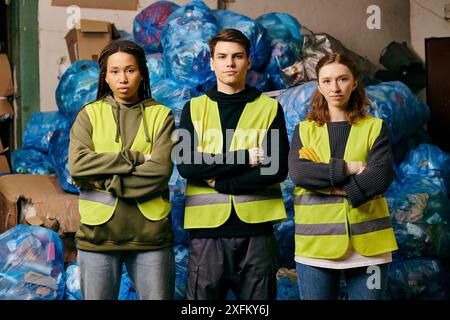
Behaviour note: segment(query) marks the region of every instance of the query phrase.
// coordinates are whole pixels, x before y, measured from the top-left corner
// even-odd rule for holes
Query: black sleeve
[[[325,163],[319,163],[308,160],[299,158],[299,150],[303,147],[299,133],[299,125],[297,124],[294,131],[291,148],[289,154],[289,172],[291,179],[295,185],[303,188],[312,190],[341,186],[347,181],[347,177],[345,175],[345,162],[341,159],[331,158],[329,164]]]
[[[185,178],[196,179],[209,179],[224,175],[249,169],[249,154],[247,150],[240,150],[231,152],[216,154],[212,154],[197,152],[197,146],[194,142],[198,140],[192,121],[190,113],[190,104],[188,100],[183,109],[181,116],[179,129],[184,130],[187,134],[179,134],[179,138],[175,148],[175,162],[180,175]],[[186,141],[182,140],[187,137],[190,141]]]
[[[221,193],[232,194],[244,194],[256,191],[255,189],[262,188],[278,183],[282,182],[286,179],[288,172],[288,162],[289,144],[283,110],[279,104],[277,113],[263,141],[263,146],[265,157],[269,161],[240,174],[224,176],[219,176],[216,180],[215,189]],[[272,137],[278,137],[277,141],[272,141]],[[267,170],[272,171],[272,168],[274,172],[268,172]]]
[[[389,141],[389,130],[384,121],[380,133],[368,154],[368,165],[367,169],[358,175],[351,176],[350,182],[343,187],[346,192],[351,205],[354,207],[358,207],[373,197],[382,193],[385,192],[392,182],[394,175],[392,162],[391,149]]]

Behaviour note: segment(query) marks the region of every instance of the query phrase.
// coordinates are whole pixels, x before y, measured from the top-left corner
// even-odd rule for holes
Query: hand
[[[261,148],[251,148],[253,149],[249,149],[250,164],[252,168],[253,167],[258,166],[264,159],[264,150]]]
[[[367,163],[363,162],[347,161],[345,163],[345,175],[347,176],[352,175],[356,175],[362,173],[367,167]]]
[[[151,160],[151,154],[146,154],[147,155],[144,155],[145,159],[145,163],[146,162]]]
[[[215,178],[211,178],[213,179],[205,179],[205,181],[210,187],[215,188]]]

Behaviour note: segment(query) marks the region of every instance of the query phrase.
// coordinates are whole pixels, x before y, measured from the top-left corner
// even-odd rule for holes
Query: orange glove
[[[320,162],[320,159],[312,148],[302,147],[299,151],[299,158],[303,159],[307,159],[312,161],[315,162]]]

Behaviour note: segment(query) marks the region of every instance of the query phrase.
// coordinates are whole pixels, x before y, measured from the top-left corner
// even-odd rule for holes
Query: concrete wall
[[[450,4],[450,0],[410,0],[411,14],[410,20],[411,30],[411,41],[412,47],[417,54],[425,61],[425,39],[431,37],[450,37],[450,21],[444,20],[444,8],[446,4]]]
[[[39,0],[39,11],[38,15],[39,25],[39,55],[40,77],[40,111],[52,111],[57,110],[55,95],[56,88],[59,82],[58,78],[70,64],[70,60],[66,44],[64,37],[69,30],[66,25],[67,20],[71,18],[72,12],[67,13],[65,7],[51,6],[51,0]],[[132,34],[133,19],[140,10],[157,1],[155,0],[140,0],[138,10],[136,11],[82,8],[81,9],[81,18],[114,22],[117,28]],[[212,9],[217,8],[217,0],[206,0],[205,3]],[[170,0],[180,5],[190,2],[190,0]]]
[[[377,65],[379,56],[384,47],[391,41],[410,41],[409,11],[409,0],[264,0],[236,0],[227,4],[227,9],[255,18],[267,12],[287,12],[296,17],[300,23],[315,32],[326,32],[342,42],[349,49],[367,58]],[[41,111],[48,111],[56,110],[55,91],[58,84],[58,76],[68,67],[70,63],[64,37],[68,30],[65,23],[70,16],[65,7],[51,7],[51,0],[39,0],[39,32],[40,48],[39,52],[40,70],[40,89]],[[114,22],[117,28],[131,33],[133,20],[136,14],[155,0],[140,0],[138,11],[118,11],[114,10],[81,8],[81,17],[87,19],[94,19]],[[371,4],[379,6],[381,15],[380,24],[381,29],[369,30],[367,26],[367,21],[370,16],[366,11]],[[206,0],[205,3],[212,9],[217,8],[217,0]],[[180,4],[188,3],[190,0],[178,0],[173,2]]]

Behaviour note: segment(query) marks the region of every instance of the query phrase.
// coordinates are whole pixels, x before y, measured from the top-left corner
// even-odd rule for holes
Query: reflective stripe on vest
[[[206,185],[191,184],[188,178],[186,190],[186,201],[184,225],[185,229],[194,228],[213,228],[222,225],[229,217],[233,203],[237,216],[243,221],[249,223],[256,223],[286,219],[286,213],[279,184],[258,191],[251,194],[241,195],[231,195],[221,194],[214,189]],[[237,125],[231,142],[229,151],[233,151],[258,147],[262,147],[263,140],[278,111],[278,102],[274,99],[262,95],[254,101],[246,104]],[[204,152],[214,154],[223,153],[223,138],[218,106],[216,102],[204,95],[190,100],[190,109],[192,122],[199,141],[199,145]]]
[[[365,256],[371,256],[396,250],[397,246],[390,219],[386,199],[381,195],[374,197],[359,207],[353,208],[346,197],[318,193],[297,186],[294,191],[295,224],[295,254],[299,256],[326,259],[338,259],[348,250],[349,240],[356,251]],[[352,125],[343,158],[347,161],[358,161],[367,162],[367,156],[381,129],[382,120],[370,117]],[[313,149],[323,163],[329,163],[331,157],[327,124],[321,127],[310,121],[301,121],[299,127],[299,133],[303,146]]]
[[[85,108],[90,120],[92,127],[92,142],[94,151],[98,153],[112,152],[119,153],[122,149],[122,141],[120,136],[118,142],[115,141],[117,127],[113,112],[113,107],[105,101],[101,100],[85,106]],[[103,190],[81,190],[79,198],[79,210],[82,223],[88,225],[97,225],[107,222],[112,216],[117,206],[118,200],[113,194]],[[152,105],[144,109],[144,116],[139,125],[135,139],[130,149],[134,151],[138,151],[144,154],[150,154],[152,150],[152,143],[156,138],[164,123],[170,111],[170,109],[161,105]],[[170,210],[170,202],[161,196],[156,196],[147,201],[140,202],[136,201],[138,207],[140,211],[147,219],[154,220],[161,220],[169,214]],[[145,137],[143,121],[146,121],[150,141],[148,142]]]

